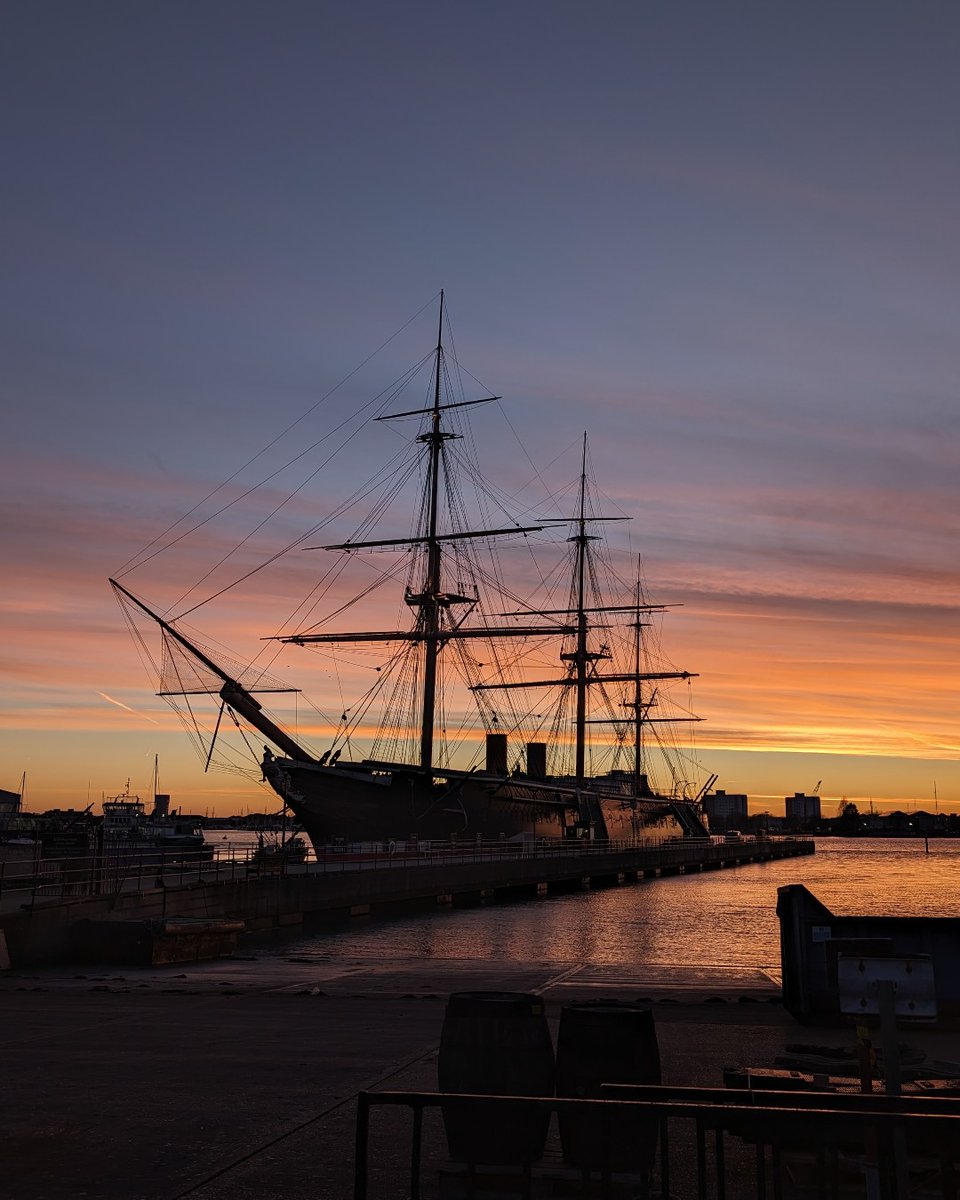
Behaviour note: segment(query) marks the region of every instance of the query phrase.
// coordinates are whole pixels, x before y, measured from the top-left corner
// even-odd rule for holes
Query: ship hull
[[[682,831],[668,797],[639,797],[587,789],[577,790],[543,781],[475,774],[436,779],[402,767],[378,771],[322,766],[273,757],[264,764],[264,777],[287,804],[317,849],[337,843],[401,842],[451,839],[491,841],[527,836],[539,838],[584,838],[633,841],[676,835]]]

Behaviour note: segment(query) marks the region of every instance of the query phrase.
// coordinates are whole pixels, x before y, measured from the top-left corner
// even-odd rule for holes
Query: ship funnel
[[[170,799],[169,794],[155,794],[154,801],[153,816],[158,817],[165,817],[169,815]]]
[[[508,747],[506,734],[496,733],[487,733],[486,738],[486,770],[489,774],[506,776],[508,770],[507,765]]]
[[[527,773],[529,778],[537,780],[545,780],[547,773],[547,751],[546,744],[541,742],[531,742],[526,745]]]

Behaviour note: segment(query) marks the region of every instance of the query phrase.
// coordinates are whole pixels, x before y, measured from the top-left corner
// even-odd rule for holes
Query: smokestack
[[[546,779],[547,769],[546,744],[541,742],[527,743],[526,751],[527,759],[527,774],[530,779],[541,780]]]
[[[154,803],[153,816],[158,817],[165,817],[169,815],[170,798],[169,794],[155,794]]]
[[[505,776],[507,772],[507,759],[508,751],[506,734],[494,733],[487,733],[486,738],[486,771],[491,774]]]

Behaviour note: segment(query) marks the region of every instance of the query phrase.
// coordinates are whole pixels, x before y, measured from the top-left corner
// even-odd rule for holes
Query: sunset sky
[[[234,775],[208,774],[142,665],[106,580],[226,479],[231,497],[350,419],[435,340],[436,296],[445,288],[468,392],[503,395],[484,446],[503,491],[528,485],[538,470],[559,488],[575,477],[584,429],[604,503],[634,519],[610,532],[623,563],[641,553],[652,599],[680,605],[663,634],[672,658],[696,678],[697,756],[721,786],[781,813],[783,796],[821,784],[827,813],[841,801],[960,810],[960,399],[960,162],[958,146],[960,10],[955,4],[651,2],[438,2],[77,4],[12,0],[1,19],[0,74],[4,119],[0,291],[4,405],[0,700],[0,788],[15,789],[26,770],[28,807],[81,806],[130,787],[146,795],[158,754],[162,789],[193,811],[273,810],[273,793]],[[165,609],[266,512],[325,459],[319,451],[179,547],[123,577],[129,588]],[[301,552],[244,596],[234,591],[190,620],[244,659],[278,628],[319,561]],[[317,520],[399,446],[383,426],[358,432],[358,458],[323,466],[272,530],[256,535],[228,571]],[[339,684],[312,661],[311,693],[322,709],[340,710]],[[305,652],[289,647],[274,669],[298,684]]]

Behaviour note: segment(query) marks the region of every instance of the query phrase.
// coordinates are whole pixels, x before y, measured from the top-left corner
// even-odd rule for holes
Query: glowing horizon
[[[601,22],[578,5],[455,10],[446,19],[377,0],[362,11],[229,9],[213,2],[186,17],[174,7],[96,12],[16,6],[5,25],[9,130],[0,281],[6,420],[0,458],[3,649],[0,653],[0,787],[12,788],[26,769],[30,804],[120,791],[127,775],[144,781],[158,751],[170,793],[199,808],[262,807],[271,797],[255,780],[209,775],[143,668],[105,581],[117,573],[160,611],[191,609],[318,523],[400,448],[404,429],[368,420],[436,340],[436,294],[445,289],[453,326],[452,373],[470,397],[497,395],[469,436],[512,518],[566,514],[585,427],[605,511],[635,518],[611,531],[611,553],[625,579],[641,554],[651,600],[680,605],[663,628],[668,657],[699,676],[688,687],[701,777],[750,796],[789,795],[823,778],[826,795],[893,805],[936,793],[940,810],[960,808],[958,496],[957,161],[953,120],[960,94],[953,54],[960,13],[862,12],[857,4],[795,15],[787,38],[778,15],[723,11],[714,5],[625,7]],[[331,564],[319,553],[296,552],[185,618],[190,627],[305,688],[321,714],[293,706],[283,715],[321,743],[374,667],[371,657],[320,658],[260,641],[290,627],[295,605]],[[538,583],[530,539],[504,552],[521,595]],[[406,621],[402,598],[377,595],[369,623]],[[360,499],[312,543],[333,543],[356,528]],[[405,494],[384,515],[398,536],[410,531]]]

